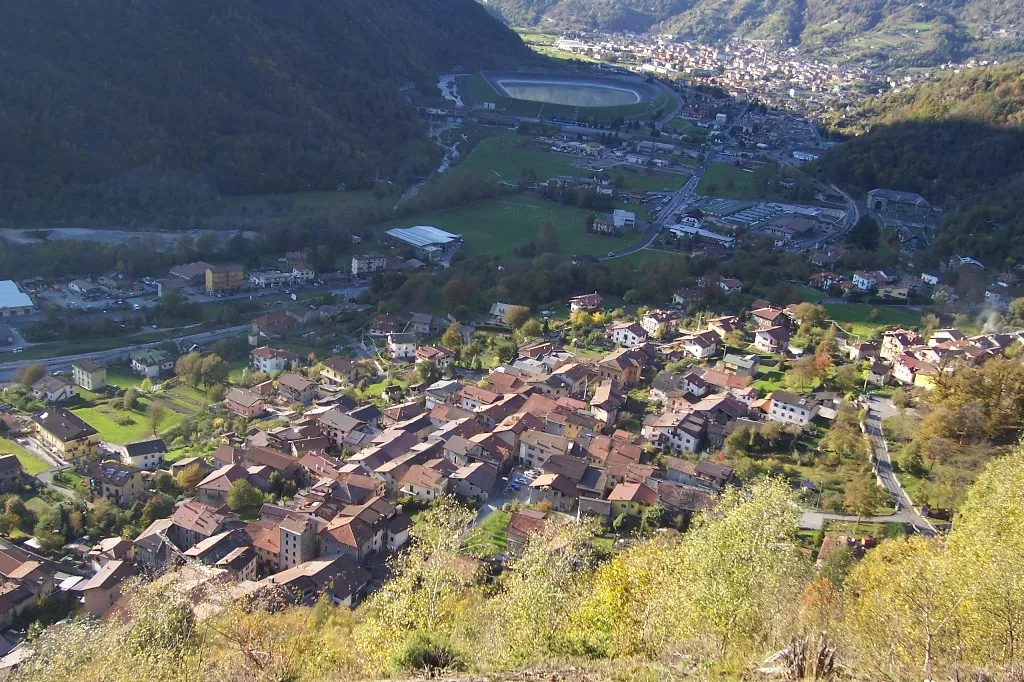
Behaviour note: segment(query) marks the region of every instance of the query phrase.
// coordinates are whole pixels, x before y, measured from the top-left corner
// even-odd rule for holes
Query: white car
[[[538,469],[531,469],[524,472],[524,476],[530,479],[535,479],[543,473]]]

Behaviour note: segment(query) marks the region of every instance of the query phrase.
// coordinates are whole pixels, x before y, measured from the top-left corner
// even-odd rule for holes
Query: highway
[[[198,344],[202,345],[239,335],[250,328],[250,323],[228,328],[191,334],[155,342],[123,346],[118,348],[42,359],[32,359],[14,362],[7,362],[0,364],[0,381],[10,381],[18,367],[33,363],[43,364],[49,371],[70,371],[72,362],[83,359],[91,359],[102,364],[109,364],[127,358],[132,351],[150,348],[156,348],[166,343],[181,342]]]

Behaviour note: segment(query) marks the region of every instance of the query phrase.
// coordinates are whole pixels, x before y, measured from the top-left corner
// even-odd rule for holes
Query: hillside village
[[[253,324],[246,367],[209,407],[211,451],[174,449],[158,434],[117,444],[64,403],[107,390],[107,368],[91,360],[76,361],[70,376],[42,374],[26,390],[47,407],[30,415],[8,408],[2,419],[6,435],[59,466],[48,483],[27,473],[16,455],[0,457],[3,489],[9,493],[4,523],[12,542],[3,542],[4,609],[0,619],[9,627],[37,614],[39,602],[60,613],[76,611],[105,619],[122,607],[130,577],[156,577],[179,565],[194,567],[207,580],[232,580],[243,590],[276,589],[290,601],[311,604],[325,594],[336,604],[354,606],[387,580],[389,557],[403,550],[422,510],[449,495],[475,511],[476,539],[464,551],[495,572],[550,518],[598,519],[610,549],[656,527],[684,531],[692,515],[713,507],[720,492],[762,477],[766,464],[792,450],[803,468],[778,468],[801,494],[808,510],[884,518],[903,513],[904,528],[935,532],[929,510],[904,506],[902,487],[878,468],[890,466],[885,443],[865,445],[865,394],[880,400],[928,392],[946,377],[1019,349],[1024,331],[969,335],[955,329],[887,329],[871,340],[836,332],[821,306],[755,301],[738,314],[689,317],[684,308],[609,310],[599,291],[566,300],[570,318],[541,325],[528,309],[498,302],[474,326],[427,314],[379,314],[365,326],[372,356],[307,358],[275,344],[277,334],[303,322],[280,312],[280,329],[268,315]],[[163,349],[133,352],[129,370],[148,384],[130,391],[156,402],[162,385],[197,385],[196,375],[219,373],[217,357],[194,349],[177,357]],[[55,497],[74,501],[80,521],[60,520],[28,528],[17,518],[28,490],[66,484],[70,473],[72,486]],[[490,371],[462,352],[472,344],[492,345],[496,335],[516,341],[497,348]],[[889,494],[853,494],[877,476]],[[839,468],[812,464],[826,452],[841,453]],[[82,537],[83,524],[115,534]],[[823,529],[812,513],[803,521],[810,532]],[[740,289],[741,281],[722,279],[720,288]],[[376,381],[379,394],[358,390]]]

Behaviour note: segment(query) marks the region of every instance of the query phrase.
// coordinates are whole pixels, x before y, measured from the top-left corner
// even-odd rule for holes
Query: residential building
[[[623,514],[634,516],[640,515],[644,509],[651,507],[658,503],[658,492],[643,483],[618,483],[607,498],[612,507],[611,515],[613,519]]]
[[[853,276],[852,281],[855,287],[861,291],[869,291],[881,285],[888,283],[890,279],[884,272],[878,271],[856,271]]]
[[[158,349],[144,349],[130,352],[131,368],[135,373],[147,378],[156,379],[163,373],[174,371],[174,358],[166,351]]]
[[[606,332],[606,336],[615,344],[622,347],[629,348],[645,343],[647,340],[647,333],[640,324],[633,322],[621,322],[611,325]]]
[[[240,524],[237,515],[229,511],[226,506],[214,507],[195,500],[191,500],[180,505],[176,508],[165,531],[161,531],[180,550],[185,550],[210,537],[232,527],[236,527]],[[138,537],[136,543],[136,551],[138,554]],[[142,535],[148,535],[146,531]]]
[[[683,317],[680,312],[672,310],[659,310],[649,310],[641,316],[640,325],[649,336],[655,336],[662,335],[676,331],[679,320]]]
[[[238,464],[233,464],[216,469],[208,474],[196,485],[196,493],[199,501],[214,508],[219,507],[227,503],[228,495],[236,482],[242,479],[253,484],[253,478],[245,468]]]
[[[80,588],[83,599],[83,610],[90,615],[98,619],[104,615],[107,611],[121,597],[121,586],[124,581],[135,574],[135,570],[131,563],[122,559],[109,562]]]
[[[463,409],[471,411],[476,411],[499,402],[503,398],[502,394],[472,385],[467,385],[460,390],[458,395],[459,399],[459,406]]]
[[[892,362],[912,348],[923,344],[923,338],[915,332],[909,330],[899,329],[886,331],[883,335],[881,349],[878,355],[883,359]]]
[[[5,492],[20,492],[22,486],[23,476],[23,469],[21,464],[16,455],[12,454],[0,455],[0,491]]]
[[[449,475],[442,470],[430,468],[426,465],[417,464],[412,466],[399,478],[402,485],[400,494],[413,496],[422,501],[431,501],[449,491]]]
[[[32,394],[38,399],[51,404],[55,404],[65,402],[75,397],[76,393],[75,389],[75,385],[68,382],[60,377],[46,374],[31,386]]]
[[[100,391],[106,387],[106,368],[91,360],[83,359],[72,362],[72,378],[75,384],[84,389],[91,392],[96,392]]]
[[[335,557],[315,559],[284,570],[267,578],[267,584],[280,586],[283,594],[288,600],[306,606],[313,606],[323,594],[335,605],[353,607],[361,601],[372,576],[368,571],[349,558],[342,556]]]
[[[730,294],[734,292],[742,292],[743,284],[740,280],[732,278],[721,278],[719,281],[719,286],[722,291],[727,294]]]
[[[874,361],[869,368],[867,376],[867,382],[873,385],[881,387],[886,385],[892,379],[892,367],[882,362]]]
[[[357,380],[359,376],[368,372],[361,364],[354,360],[338,356],[331,356],[323,361],[323,367],[320,375],[323,382],[331,385],[340,386],[353,383]]]
[[[529,538],[542,532],[545,526],[546,512],[529,509],[521,509],[513,512],[507,530],[508,550],[513,553],[521,552]]]
[[[754,354],[742,356],[735,354],[727,353],[724,357],[722,365],[723,370],[738,376],[755,378],[758,374],[760,357]]]
[[[283,570],[302,564],[315,558],[317,549],[317,527],[315,522],[305,516],[295,515],[290,515],[280,522],[280,553],[279,557],[280,567]]]
[[[605,426],[611,426],[617,421],[619,410],[625,405],[626,399],[615,379],[608,379],[601,382],[595,392],[590,404],[592,414]]]
[[[245,285],[244,267],[239,264],[226,264],[228,265],[208,266],[204,272],[206,293],[210,295],[240,291]]]
[[[126,508],[130,507],[138,500],[145,491],[141,469],[115,461],[105,461],[91,464],[87,467],[89,478],[89,485],[94,496],[109,500],[119,507]]]
[[[864,342],[849,346],[849,357],[850,361],[855,362],[867,359],[878,359],[880,351],[880,344],[876,342]]]
[[[914,385],[929,389],[933,387],[935,379],[939,373],[938,369],[930,363],[905,353],[897,358],[893,366],[892,376],[901,383],[907,385]]]
[[[353,277],[359,278],[368,276],[379,272],[383,272],[386,268],[386,257],[381,254],[373,252],[354,255],[351,262],[351,273]]]
[[[450,323],[447,319],[425,313],[411,313],[405,331],[412,332],[425,337],[440,335],[447,329]]]
[[[298,363],[298,356],[288,351],[272,348],[269,346],[261,346],[250,351],[250,357],[251,365],[254,370],[268,374],[284,371],[294,366]]]
[[[698,359],[705,359],[710,357],[718,351],[719,335],[711,330],[685,336],[681,341],[683,347],[687,354]]]
[[[75,414],[63,408],[52,408],[33,416],[32,420],[36,426],[36,436],[45,448],[57,453],[62,459],[68,460],[96,453],[99,441],[99,432]]]
[[[153,437],[140,440],[132,441],[119,446],[122,462],[132,467],[147,471],[154,471],[162,466],[167,450],[166,445],[162,439],[157,437]]]
[[[601,309],[603,302],[603,297],[596,292],[593,293],[574,297],[569,299],[570,312],[576,312],[577,310],[592,311]]]
[[[133,552],[133,545],[132,541],[122,537],[109,537],[101,540],[89,550],[87,556],[93,570],[97,572],[110,561],[121,560],[131,561]]]
[[[574,442],[564,437],[536,430],[527,430],[520,434],[519,443],[519,459],[527,468],[541,468],[550,456],[570,454],[574,449]]]
[[[497,478],[497,469],[489,463],[478,461],[461,467],[450,475],[450,480],[456,493],[465,497],[470,497],[486,501],[491,493]]]
[[[232,549],[214,564],[215,568],[227,571],[237,582],[250,581],[255,580],[258,575],[258,564],[256,551],[250,544]]]
[[[298,286],[303,286],[308,285],[313,282],[316,276],[315,270],[307,264],[296,264],[290,273],[293,283]]]
[[[622,386],[627,388],[635,385],[639,382],[641,371],[641,364],[636,354],[631,349],[621,348],[600,359],[594,366],[595,372],[598,379],[614,379]]]
[[[770,327],[763,329],[759,329],[755,334],[754,346],[758,350],[763,352],[776,354],[782,352],[788,343],[789,339],[789,333],[784,327]]]
[[[455,353],[447,348],[436,345],[418,347],[415,352],[415,357],[417,362],[433,362],[439,370],[444,371],[451,367],[455,359]]]
[[[694,471],[697,478],[704,483],[709,484],[720,491],[725,485],[737,482],[732,467],[714,462],[703,460],[695,464]]]
[[[689,412],[679,412],[667,410],[660,414],[653,414],[645,417],[641,431],[642,435],[652,442],[654,446],[663,452],[684,453],[682,452],[695,453],[700,451],[706,434],[706,420],[699,415]]]
[[[787,321],[786,315],[784,310],[768,306],[752,310],[750,314],[750,318],[754,325],[759,329],[766,329],[771,327],[784,325]]]
[[[770,404],[768,415],[769,419],[783,423],[791,423],[803,427],[810,423],[818,414],[820,406],[814,399],[802,397],[783,391],[774,391],[768,397]]]
[[[416,335],[412,333],[389,333],[387,336],[387,348],[389,357],[396,362],[408,362],[415,359],[417,343]]]
[[[548,502],[554,510],[568,513],[575,507],[579,494],[576,484],[569,477],[555,473],[544,473],[532,481],[529,486],[530,500],[531,505],[536,505],[542,502]]]
[[[248,419],[252,419],[264,413],[266,409],[265,402],[261,396],[245,388],[231,388],[226,395],[224,403],[225,409],[235,414]]]
[[[186,560],[199,562],[207,566],[212,566],[237,548],[249,546],[249,539],[245,531],[240,528],[231,528],[202,540],[183,552],[183,556]]]
[[[312,381],[297,373],[286,372],[278,377],[277,381],[280,397],[289,403],[296,403],[304,405],[310,404],[314,398],[316,393],[316,384]]]

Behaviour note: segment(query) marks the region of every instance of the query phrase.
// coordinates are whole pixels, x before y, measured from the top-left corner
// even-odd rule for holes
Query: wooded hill
[[[435,74],[457,67],[505,66],[532,57],[519,38],[472,0],[329,0],[302,4],[287,0],[176,0],[172,2],[125,0],[43,0],[0,4],[0,198],[6,219],[63,219],[96,214],[130,216],[140,209],[186,204],[222,193],[241,194],[370,186],[377,175],[392,179],[410,159],[410,145],[420,124],[398,89],[406,81],[431,89]]]
[[[828,179],[865,191],[879,186],[917,192],[948,210],[935,241],[936,256],[947,257],[953,253],[969,255],[998,267],[1007,257],[1019,262],[1024,256],[1024,158],[1019,151],[1024,148],[1024,63],[1017,62],[1001,66],[969,70],[911,89],[882,96],[868,103],[861,111],[840,121],[841,132],[866,131],[830,151],[819,161],[819,169]]]
[[[514,26],[577,30],[582,28],[670,33],[705,41],[720,41],[735,37],[772,40],[783,44],[822,48],[847,48],[885,59],[939,63],[978,52],[989,53],[1012,48],[1012,44],[997,45],[977,27],[985,25],[1018,26],[1024,5],[1020,0],[944,0],[924,4],[910,0],[855,0],[839,3],[828,0],[584,0],[488,0],[484,2]],[[870,32],[894,34],[870,47],[856,40]],[[915,39],[916,47],[910,54],[906,49],[889,49],[906,34]]]

